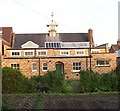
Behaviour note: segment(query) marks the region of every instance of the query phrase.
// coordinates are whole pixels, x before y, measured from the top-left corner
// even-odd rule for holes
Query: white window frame
[[[70,54],[70,50],[60,50],[60,55],[65,56],[69,56]],[[62,54],[62,52],[68,52],[68,54]]]
[[[74,61],[72,64],[72,72],[80,72],[82,68],[82,66],[82,62],[78,61]],[[78,63],[79,64],[80,62],[81,65],[79,66],[80,65],[76,66],[73,66],[73,63]],[[74,67],[80,67],[80,70],[75,70]]]
[[[33,62],[32,64],[32,72],[38,71],[38,63],[37,62]],[[35,68],[36,66],[36,69],[34,69],[34,65],[33,64],[36,64]]]
[[[110,60],[102,59],[104,60],[99,59],[101,60],[98,59],[97,61],[96,59],[96,66],[110,66]],[[98,61],[104,61],[105,64],[103,65],[97,63]],[[107,64],[105,63],[109,62],[109,64]]]
[[[24,50],[24,56],[29,57],[30,56],[34,56],[34,50]],[[33,52],[33,55],[25,55],[26,52]]]
[[[42,70],[43,72],[47,72],[48,70],[48,63],[44,62],[42,64]],[[47,67],[47,70],[44,70],[43,67]],[[43,66],[43,64],[47,64],[47,66]]]
[[[20,64],[18,63],[11,63],[10,66],[11,68],[16,69],[18,69],[19,70],[20,68]],[[15,66],[12,67],[12,64],[16,66],[14,67]],[[17,66],[18,64],[19,66],[18,68]]]
[[[46,48],[57,48],[61,48],[61,43],[63,42],[45,42],[45,47]],[[47,47],[46,47],[47,45],[46,44],[51,44]],[[59,44],[59,47],[57,47],[57,44]],[[55,46],[54,44],[56,44],[56,47]],[[53,47],[52,45],[53,43]]]
[[[77,55],[81,56],[85,55],[85,50],[75,50],[75,55]],[[77,52],[83,52],[83,54],[77,54]]]
[[[37,50],[37,56],[47,56],[47,50]],[[39,52],[46,52],[46,54],[44,55],[39,55]]]
[[[16,57],[17,56],[21,56],[21,51],[19,50],[11,50],[10,52],[10,56]],[[19,55],[13,55],[11,54],[15,52],[19,52]]]

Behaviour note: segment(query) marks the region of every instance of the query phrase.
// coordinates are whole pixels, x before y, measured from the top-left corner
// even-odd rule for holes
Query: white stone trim
[[[31,41],[29,41],[20,46],[23,48],[38,48],[39,46],[39,45]]]

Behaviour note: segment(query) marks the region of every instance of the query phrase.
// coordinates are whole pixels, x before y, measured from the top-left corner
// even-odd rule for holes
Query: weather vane
[[[52,21],[53,21],[54,12],[53,14],[53,12],[51,13]]]

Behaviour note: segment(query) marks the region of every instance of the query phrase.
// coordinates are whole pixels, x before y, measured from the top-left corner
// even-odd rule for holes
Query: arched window
[[[42,69],[43,71],[47,71],[48,69],[48,64],[47,63],[43,63],[42,65]]]

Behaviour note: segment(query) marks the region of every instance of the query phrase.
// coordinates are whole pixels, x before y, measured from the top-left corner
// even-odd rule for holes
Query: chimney
[[[90,29],[88,31],[88,38],[91,46],[94,46],[93,37],[93,31],[94,30]]]
[[[107,42],[106,45],[106,52],[109,52],[109,47]]]

